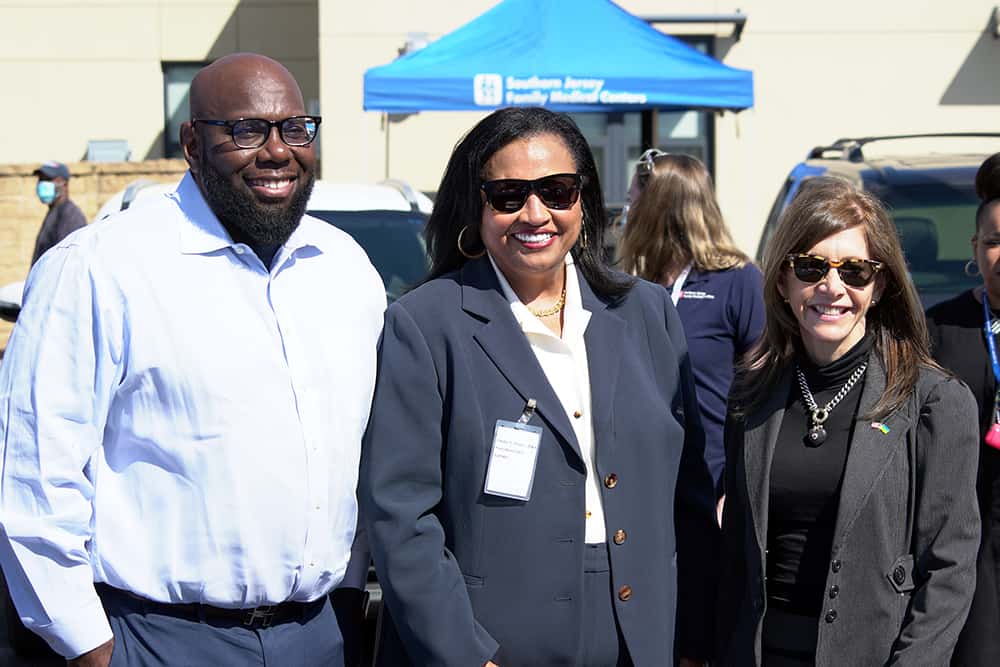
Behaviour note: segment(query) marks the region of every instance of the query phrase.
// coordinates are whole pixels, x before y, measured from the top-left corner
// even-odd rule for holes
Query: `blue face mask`
[[[36,188],[37,196],[42,203],[48,205],[56,198],[56,186],[54,182],[50,181],[38,181]]]

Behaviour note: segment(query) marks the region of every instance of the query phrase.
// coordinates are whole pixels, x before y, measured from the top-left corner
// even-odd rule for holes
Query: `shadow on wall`
[[[235,6],[211,46],[205,53],[204,60],[183,62],[163,61],[164,99],[164,127],[152,142],[142,159],[183,158],[179,143],[179,125],[189,118],[189,89],[190,79],[198,69],[229,53],[244,51],[254,51],[283,62],[298,79],[308,105],[311,94],[318,98],[318,82],[307,80],[301,71],[297,71],[296,62],[290,62],[268,45],[280,48],[281,40],[268,35],[276,29],[260,24],[261,7],[241,0]],[[319,25],[319,3],[299,0],[295,4],[305,9],[305,16],[302,20],[305,25]],[[317,34],[313,43],[316,52],[311,58],[318,62],[319,39]],[[132,158],[138,157],[142,152],[136,151]]]
[[[183,157],[183,154],[178,154],[180,123],[189,117],[189,79],[184,86],[179,82],[168,82],[168,68],[182,65],[182,63],[164,62],[162,75],[164,82],[164,126],[150,145],[143,159],[147,160],[163,158]],[[190,64],[203,66],[228,53],[234,35],[238,36],[238,16],[242,0],[236,4],[207,53],[203,62]],[[172,87],[179,94],[171,96]],[[167,138],[168,130],[172,136],[168,142]]]
[[[940,105],[1000,105],[1000,87],[997,83],[1000,70],[1000,40],[994,37],[994,19],[991,17],[982,33],[960,67],[940,100]]]

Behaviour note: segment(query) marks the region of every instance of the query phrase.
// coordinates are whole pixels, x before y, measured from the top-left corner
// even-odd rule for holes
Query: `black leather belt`
[[[187,618],[198,621],[224,621],[241,624],[252,629],[258,629],[295,620],[303,620],[319,610],[325,602],[326,595],[313,602],[286,601],[276,605],[242,609],[224,608],[198,603],[165,603],[151,600],[130,592],[101,583],[96,583],[95,588],[102,599],[114,598],[125,599],[133,603],[141,603],[144,613],[156,613]]]

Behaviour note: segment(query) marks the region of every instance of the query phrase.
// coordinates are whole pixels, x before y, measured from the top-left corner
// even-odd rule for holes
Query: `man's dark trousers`
[[[260,628],[249,628],[238,621],[214,618],[197,619],[189,616],[164,613],[162,606],[144,602],[118,590],[109,594],[105,588],[101,595],[115,639],[114,649],[110,667],[162,667],[182,665],[186,667],[227,667],[234,665],[253,667],[344,667],[343,641],[334,612],[327,596],[309,606],[301,618]]]

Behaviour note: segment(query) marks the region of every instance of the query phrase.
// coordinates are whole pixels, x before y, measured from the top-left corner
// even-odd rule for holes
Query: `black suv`
[[[951,133],[884,136],[840,139],[829,145],[814,147],[805,160],[794,167],[777,195],[762,233],[756,254],[759,262],[781,214],[807,179],[823,175],[836,175],[847,179],[878,197],[887,207],[895,222],[913,280],[925,308],[978,284],[978,280],[967,276],[963,269],[971,254],[970,241],[973,231],[973,218],[979,202],[974,189],[975,172],[989,153],[946,153],[866,156],[863,149],[870,144],[908,139],[1000,138],[1000,133]]]

